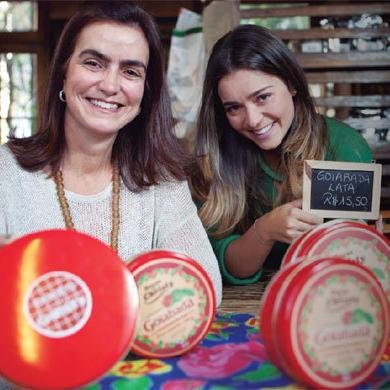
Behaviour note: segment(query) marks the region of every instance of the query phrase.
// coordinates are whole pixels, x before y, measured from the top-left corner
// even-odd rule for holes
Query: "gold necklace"
[[[118,242],[120,219],[119,209],[120,191],[120,179],[118,167],[115,165],[113,169],[112,180],[112,220],[111,243],[111,247],[116,253],[118,249]],[[54,178],[58,200],[60,205],[64,220],[67,229],[75,230],[74,224],[70,212],[69,205],[66,198],[65,193],[62,173],[60,169],[54,174]]]

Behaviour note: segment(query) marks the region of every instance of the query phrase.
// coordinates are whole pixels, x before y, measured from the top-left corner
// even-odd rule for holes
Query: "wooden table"
[[[252,314],[258,317],[259,315],[260,304],[261,298],[268,283],[276,271],[264,271],[259,281],[253,284],[245,285],[227,285],[223,286],[223,293],[222,302],[218,310],[221,312],[240,312]]]

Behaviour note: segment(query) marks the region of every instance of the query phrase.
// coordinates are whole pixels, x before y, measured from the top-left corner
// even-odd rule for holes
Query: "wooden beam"
[[[16,43],[18,44],[11,43],[7,43],[1,42],[1,52],[6,53],[36,53],[40,50],[41,44],[39,43]]]
[[[343,38],[364,38],[362,39],[375,38],[386,37],[390,36],[390,27],[372,28],[360,28],[362,29],[354,28],[355,29],[341,28],[327,29],[319,27],[315,27],[307,29],[299,30],[295,29],[281,30],[272,30],[273,33],[283,40],[311,40],[320,39]]]
[[[390,143],[386,142],[384,144],[380,145],[375,145],[377,146],[372,147],[373,154],[375,159],[390,159]]]
[[[356,129],[365,129],[369,128],[382,129],[389,129],[390,127],[390,118],[382,118],[378,119],[366,118],[350,118],[342,121],[346,123]],[[389,152],[387,152],[387,158],[389,158]]]
[[[342,70],[338,71],[328,71],[322,72],[308,71],[304,72],[309,83],[326,83],[330,82],[337,83],[356,83],[360,84],[375,83],[386,83],[390,82],[390,71],[386,70],[373,70],[351,71],[345,71]]]
[[[367,3],[365,4],[351,4],[339,5],[331,4],[323,5],[297,6],[259,9],[255,8],[249,9],[242,9],[240,12],[241,19],[259,18],[278,17],[309,16],[333,16],[356,15],[366,13],[390,14],[390,3]]]
[[[139,5],[148,12],[155,17],[163,18],[168,17],[177,17],[180,11],[180,8],[184,7],[195,12],[201,13],[203,5],[201,0],[136,0],[133,2]],[[84,1],[50,1],[50,18],[57,20],[65,20],[69,18],[83,6],[88,6],[88,1],[82,2]],[[115,6],[115,1],[113,1],[113,6]]]
[[[29,32],[0,32],[1,51],[4,52],[3,47],[8,44],[34,44],[38,42],[40,42],[41,38],[39,32],[37,31],[33,31]]]
[[[47,37],[51,35],[50,27],[49,16],[50,5],[48,1],[41,1],[37,3],[38,7],[38,22],[39,44],[37,48],[37,68],[36,79],[37,101],[37,106],[41,107],[43,103],[49,68],[50,59],[49,52],[49,48],[47,44]],[[39,124],[40,109],[37,109],[37,120]]]
[[[335,107],[377,107],[390,106],[390,95],[373,95],[361,96],[356,95],[352,96],[343,96],[321,97],[315,98],[316,106]]]
[[[303,68],[309,68],[316,69],[320,68],[355,67],[374,67],[389,66],[390,62],[390,52],[386,51],[370,52],[365,52],[351,51],[353,52],[339,53],[297,53],[295,54],[298,61]]]
[[[382,187],[381,190],[381,196],[384,197],[390,197],[390,187]],[[390,228],[390,224],[386,225]],[[390,229],[388,230],[389,232],[390,230]]]
[[[382,166],[382,176],[389,176],[390,174],[390,165],[384,164]],[[389,218],[390,216],[390,210],[389,212]]]

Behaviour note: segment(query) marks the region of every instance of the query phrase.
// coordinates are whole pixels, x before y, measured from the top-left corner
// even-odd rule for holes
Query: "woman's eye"
[[[225,112],[230,115],[236,114],[239,109],[239,106],[237,105],[232,105],[234,106],[229,106],[225,108]]]
[[[262,103],[266,101],[266,100],[272,95],[268,93],[266,94],[261,94],[256,96],[256,101]]]
[[[93,69],[97,69],[100,68],[100,64],[97,61],[93,60],[86,60],[84,63],[84,64]]]
[[[140,78],[141,76],[140,72],[131,68],[127,69],[124,72],[126,76],[126,77],[131,78]]]

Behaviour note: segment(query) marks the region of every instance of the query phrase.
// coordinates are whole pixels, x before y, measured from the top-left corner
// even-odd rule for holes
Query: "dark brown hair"
[[[114,143],[112,153],[112,161],[118,163],[123,181],[130,190],[137,191],[169,178],[180,180],[185,178],[191,161],[180,145],[173,132],[173,123],[168,92],[165,84],[163,54],[159,31],[152,17],[140,7],[125,1],[93,2],[75,14],[64,27],[55,51],[49,75],[47,88],[37,133],[29,137],[19,138],[11,137],[8,144],[21,166],[26,170],[35,171],[50,166],[52,175],[58,169],[65,149],[64,126],[65,104],[59,100],[58,95],[62,88],[68,62],[73,52],[78,38],[83,28],[95,22],[104,21],[139,27],[147,40],[149,48],[149,60],[146,74],[145,89],[141,105],[142,111],[135,119],[120,130]]]

